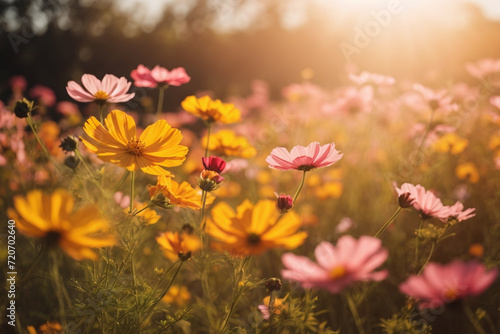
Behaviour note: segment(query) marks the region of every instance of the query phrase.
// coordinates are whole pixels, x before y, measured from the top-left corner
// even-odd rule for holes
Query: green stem
[[[132,215],[136,216],[143,211],[149,208],[152,204],[148,204],[148,205],[141,209],[133,213],[135,214]]]
[[[442,238],[444,234],[449,226],[450,225],[446,224],[442,231],[438,236],[435,241],[434,240],[431,246],[431,249],[427,258],[422,266],[418,272],[417,275],[420,275],[430,260],[435,250],[435,248],[437,244]]]
[[[132,213],[133,211],[133,202],[135,194],[134,195],[135,189],[135,171],[131,172],[131,191],[130,206],[129,213]]]
[[[464,302],[463,303],[463,307],[467,317],[475,329],[478,334],[486,334],[486,331],[483,329],[478,320],[471,309],[468,303]]]
[[[130,172],[131,171],[126,170],[125,171],[121,178],[115,186],[114,188],[114,192],[116,192],[127,178],[129,176]]]
[[[273,321],[274,311],[274,307],[275,299],[276,295],[274,289],[272,292],[271,290],[270,296],[269,303],[268,307],[270,315],[269,318],[269,322],[271,325]]]
[[[157,108],[156,115],[160,115],[162,113],[163,109],[164,95],[164,90],[169,86],[161,85],[159,87],[159,95]]]
[[[57,300],[58,300],[58,305],[62,324],[63,328],[67,328],[66,319],[64,297],[65,293],[63,292],[64,286],[61,284],[59,271],[58,266],[57,254],[55,250],[50,250],[50,274],[52,279],[54,283],[54,288]]]
[[[29,112],[27,116],[27,121],[38,142],[42,148],[47,157],[50,159],[51,156],[50,155],[45,145],[38,135],[34,127],[33,122],[31,116],[31,112]]]
[[[352,314],[357,328],[359,334],[365,334],[365,333],[357,308],[353,299],[350,292],[348,292],[344,295],[346,296],[347,303]]]
[[[205,190],[202,190],[202,202],[200,223],[202,226],[202,231],[204,232],[206,224],[205,218],[205,214],[206,202],[208,194]]]
[[[304,169],[301,182],[293,198],[293,205],[295,205],[295,202],[303,186],[305,181],[306,174],[307,170],[306,172]]]
[[[415,246],[415,266],[418,267],[418,266],[419,260],[418,262],[419,256],[419,242],[420,238],[419,236],[419,232],[422,228],[424,220],[425,219],[421,218],[418,230],[416,231]]]
[[[207,135],[207,140],[205,152],[205,158],[209,157],[208,156],[209,151],[209,147],[211,132],[212,123],[209,120],[207,123],[208,132]]]
[[[403,208],[399,207],[397,209],[389,219],[379,230],[375,235],[374,237],[378,239],[381,235],[390,225],[395,219],[402,209]]]
[[[101,124],[105,127],[103,111],[103,108],[105,103],[103,102],[97,102],[98,106],[99,118]]]
[[[30,265],[24,274],[22,279],[19,284],[21,285],[19,286],[23,286],[25,282],[29,279],[34,269],[40,261],[43,256],[45,248],[46,247],[42,247],[36,256],[34,260]]]

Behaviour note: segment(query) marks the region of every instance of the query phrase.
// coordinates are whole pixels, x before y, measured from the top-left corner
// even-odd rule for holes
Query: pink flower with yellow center
[[[285,253],[282,257],[282,262],[285,268],[281,273],[283,278],[297,282],[304,288],[323,288],[332,293],[337,293],[349,286],[358,281],[380,281],[386,278],[388,274],[387,270],[377,271],[373,271],[387,260],[388,254],[387,250],[383,248],[380,240],[369,236],[362,236],[357,240],[347,235],[340,238],[335,246],[327,242],[322,242],[316,247],[315,251],[316,263],[304,256],[298,256],[291,253]]]
[[[102,103],[107,102],[115,103],[122,102],[126,102],[132,99],[135,95],[135,93],[127,93],[131,85],[124,76],[119,78],[110,74],[106,74],[102,80],[97,79],[94,75],[88,74],[84,74],[81,79],[83,87],[74,81],[69,81],[67,84],[66,89],[71,98],[80,102],[94,102],[94,101]]]
[[[138,87],[143,87],[154,88],[161,84],[165,85],[165,84],[173,86],[179,86],[183,84],[188,83],[191,79],[187,74],[183,67],[179,67],[175,68],[170,71],[163,67],[155,66],[151,71],[143,65],[139,65],[137,69],[134,69],[131,73],[131,77],[135,80],[134,85]]]
[[[470,262],[464,262],[457,260],[444,266],[436,263],[429,263],[425,268],[422,275],[412,275],[404,282],[399,287],[400,291],[416,299],[419,303],[419,309],[436,308],[448,303],[470,296],[475,296],[483,293],[495,280],[498,274],[498,269],[496,268],[487,271],[484,265],[474,261]]]

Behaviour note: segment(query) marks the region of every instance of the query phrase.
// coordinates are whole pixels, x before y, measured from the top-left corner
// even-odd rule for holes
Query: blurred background
[[[399,80],[417,81],[432,87],[436,78],[448,77],[451,82],[473,80],[464,70],[464,63],[486,57],[500,57],[500,2],[495,0],[394,0],[390,1],[328,0],[113,0],[2,0],[0,4],[1,37],[0,42],[0,92],[8,96],[8,78],[14,75],[24,75],[30,85],[41,84],[54,89],[58,99],[69,99],[64,87],[69,80],[80,81],[81,74],[90,73],[100,78],[107,73],[130,78],[130,71],[142,63],[151,68],[158,64],[167,68],[183,66],[192,78],[190,83],[176,89],[176,95],[167,97],[166,108],[176,108],[185,96],[201,90],[212,90],[219,99],[234,94],[247,94],[250,90],[250,82],[256,78],[270,83],[271,98],[279,96],[282,86],[303,80],[304,74],[315,83],[326,88],[336,88],[346,77],[346,72],[365,70],[390,75]]]

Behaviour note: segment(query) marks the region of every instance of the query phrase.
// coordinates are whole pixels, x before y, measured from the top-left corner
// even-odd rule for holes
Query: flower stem
[[[486,334],[486,332],[482,327],[479,322],[476,316],[475,316],[468,303],[464,302],[463,303],[463,307],[467,317],[475,329],[478,334]]]
[[[422,228],[424,220],[425,219],[421,218],[418,230],[416,231],[415,246],[415,266],[418,267],[419,259],[419,242],[420,238],[419,236],[419,232]]]
[[[141,209],[133,213],[134,216],[136,216],[143,211],[149,208],[152,204],[148,204],[148,205]]]
[[[164,95],[164,90],[169,86],[161,85],[159,87],[159,95],[157,108],[156,115],[160,115],[162,113],[163,109]]]
[[[131,190],[130,207],[129,212],[132,213],[133,211],[133,202],[135,194],[134,195],[135,187],[135,171],[132,171],[131,174]]]
[[[104,102],[97,102],[98,106],[99,118],[101,124],[105,127],[104,121],[104,117],[103,112]]]
[[[345,295],[350,310],[353,316],[357,329],[359,334],[365,334],[364,328],[363,328],[361,319],[360,318],[357,308],[353,299],[350,292],[347,292]]]
[[[50,275],[52,279],[54,284],[54,288],[58,302],[59,310],[62,324],[63,328],[67,328],[66,321],[65,305],[64,300],[65,291],[63,291],[64,287],[61,283],[60,279],[60,275],[58,265],[57,254],[55,250],[51,250],[50,263]]]
[[[375,235],[374,237],[378,239],[381,235],[390,225],[395,219],[400,212],[402,208],[400,207],[397,208],[397,209],[389,219],[379,230]]]
[[[207,122],[208,133],[207,134],[207,140],[205,152],[205,158],[209,157],[208,156],[209,151],[209,147],[211,132],[212,123],[211,122]]]
[[[45,145],[38,135],[34,127],[33,122],[31,116],[31,112],[29,112],[27,117],[27,121],[38,142],[42,148],[47,157],[50,159],[51,156],[50,155]]]
[[[202,202],[200,223],[202,226],[202,231],[206,230],[205,229],[206,224],[205,217],[205,213],[206,201],[208,193],[204,190],[202,190]]]
[[[295,205],[295,202],[304,184],[306,175],[306,171],[304,169],[301,182],[293,198],[293,205]]]
[[[439,242],[446,231],[449,225],[447,224],[446,224],[442,231],[438,236],[436,240],[434,240],[431,246],[431,249],[428,256],[426,260],[422,266],[417,274],[418,275],[420,275],[430,260],[435,250],[435,248],[438,242]]]

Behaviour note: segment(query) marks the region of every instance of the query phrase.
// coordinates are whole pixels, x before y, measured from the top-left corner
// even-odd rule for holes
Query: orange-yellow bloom
[[[254,205],[247,200],[240,204],[235,212],[227,203],[222,202],[215,206],[211,213],[211,218],[207,219],[207,233],[218,241],[213,245],[218,249],[227,250],[236,255],[240,256],[258,254],[270,249],[277,248],[284,248],[290,250],[295,248],[302,244],[307,236],[307,232],[297,232],[301,225],[299,217],[293,212],[289,212],[281,216],[274,200],[262,200]]]
[[[214,122],[216,121],[227,124],[238,122],[241,120],[240,110],[235,107],[234,104],[227,103],[223,103],[218,99],[214,101],[208,96],[197,98],[193,95],[185,98],[181,104],[184,110],[209,122]]]
[[[468,181],[472,183],[476,183],[478,182],[480,177],[479,175],[479,171],[477,167],[474,163],[470,162],[464,162],[466,163],[459,164],[456,168],[456,176],[460,179],[468,180]]]
[[[202,245],[200,239],[196,235],[183,232],[179,234],[178,232],[165,232],[156,237],[156,240],[160,246],[163,251],[164,256],[173,261],[179,258],[183,259],[187,259],[194,253],[200,249]]]
[[[454,155],[458,154],[464,151],[468,144],[468,140],[459,136],[454,133],[446,133],[433,144],[433,149],[438,152],[445,153],[449,152]]]
[[[191,295],[186,286],[173,285],[164,296],[161,301],[167,304],[175,304],[179,307],[186,307],[191,299]]]
[[[55,243],[74,259],[79,260],[86,258],[97,260],[97,255],[91,248],[111,246],[115,244],[115,239],[109,232],[108,223],[100,214],[98,208],[93,205],[87,205],[74,210],[74,202],[72,194],[62,189],[58,189],[51,195],[45,194],[40,190],[30,191],[25,197],[19,196],[14,197],[14,208],[8,208],[8,216],[16,221],[16,227],[22,233],[31,237],[44,238],[50,243]]]
[[[182,164],[189,149],[179,144],[182,139],[181,131],[173,128],[164,120],[159,120],[145,129],[138,138],[136,131],[136,124],[132,117],[119,110],[112,110],[105,120],[106,128],[94,117],[89,118],[83,127],[87,135],[82,138],[83,142],[89,150],[97,154],[100,159],[106,162],[110,162],[131,171],[139,169],[148,174],[157,175],[168,175],[171,173],[161,167],[173,167]]]
[[[140,213],[134,214],[138,217],[140,217],[144,224],[148,225],[152,225],[157,223],[161,218],[162,217],[157,214],[155,210],[148,207],[146,203],[142,203],[137,201],[134,201],[134,206],[135,210]],[[129,214],[129,208],[124,209],[125,214]]]
[[[209,149],[214,155],[223,156],[232,156],[244,158],[249,158],[254,157],[257,153],[256,149],[250,144],[246,138],[236,135],[233,131],[229,130],[222,130],[210,136]],[[207,137],[205,136],[202,140],[202,146],[206,148],[207,144]]]
[[[150,197],[154,203],[157,203],[159,196],[163,199],[165,204],[175,205],[181,207],[188,207],[194,209],[200,209],[202,204],[201,201],[201,193],[197,192],[189,183],[184,181],[180,184],[169,177],[161,175],[157,179],[157,184],[154,186],[148,186]],[[212,196],[207,198],[207,203],[210,204],[214,199]]]

